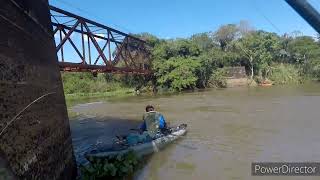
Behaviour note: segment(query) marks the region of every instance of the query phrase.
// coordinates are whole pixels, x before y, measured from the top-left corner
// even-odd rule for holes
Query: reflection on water
[[[157,154],[153,155],[144,167],[136,174],[135,179],[181,179],[185,180],[202,179],[270,179],[270,177],[251,177],[251,162],[256,161],[320,161],[320,140],[319,131],[320,123],[319,119],[320,115],[320,85],[315,84],[296,87],[246,88],[239,88],[220,90],[213,90],[165,96],[145,97],[133,97],[114,100],[98,100],[73,106],[72,111],[82,115],[71,122],[75,150],[79,157],[85,151],[98,144],[109,143],[116,134],[126,133],[131,127],[137,127],[140,121],[146,104],[154,104],[172,124],[187,123],[189,131],[186,137]],[[301,179],[301,177],[272,177],[272,179]],[[306,179],[319,179],[313,176]]]

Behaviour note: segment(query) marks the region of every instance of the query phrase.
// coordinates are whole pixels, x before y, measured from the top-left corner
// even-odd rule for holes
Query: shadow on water
[[[131,128],[137,128],[141,122],[136,120],[126,119],[115,117],[102,117],[78,116],[78,117],[70,121],[70,125],[72,133],[72,140],[77,162],[78,164],[82,164],[87,162],[84,156],[85,153],[94,149],[98,147],[108,146],[112,145],[112,143],[116,135],[123,135],[129,133]]]

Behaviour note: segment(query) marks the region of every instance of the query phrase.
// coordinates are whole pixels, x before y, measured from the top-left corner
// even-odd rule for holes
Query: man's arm
[[[164,118],[162,114],[159,118],[159,128],[161,129],[166,128],[166,123]]]

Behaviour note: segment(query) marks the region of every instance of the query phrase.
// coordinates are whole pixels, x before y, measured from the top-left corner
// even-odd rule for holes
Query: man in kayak
[[[145,111],[146,109],[146,113],[143,116],[143,122],[140,127],[140,129],[143,133],[143,131],[147,131],[149,135],[153,138],[158,134],[165,131],[167,127],[167,126],[166,122],[162,114],[154,110],[156,109],[151,105],[147,105]]]
[[[143,122],[140,126],[140,132],[139,134],[135,133],[130,133],[126,138],[128,144],[130,145],[134,145],[140,143],[149,142],[165,133],[167,129],[167,126],[164,118],[162,114],[158,112],[157,113],[152,105],[147,105],[146,108],[146,112],[143,116]]]

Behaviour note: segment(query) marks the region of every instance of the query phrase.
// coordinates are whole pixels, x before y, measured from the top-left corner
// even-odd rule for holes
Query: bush
[[[195,72],[200,65],[200,63],[196,60],[192,58],[176,57],[174,57],[161,63],[159,62],[157,65],[157,69],[156,73],[157,79],[157,83],[162,87],[169,87],[170,89],[176,91],[174,90],[180,91],[186,89],[190,89],[194,88],[198,79]]]
[[[62,73],[62,76],[64,91],[67,94],[88,93],[101,93],[114,91],[123,89],[128,86],[126,85],[120,81],[116,81],[116,79],[110,80],[108,74],[100,74],[99,73],[97,77],[95,77],[90,73],[73,73],[67,72],[69,73]]]
[[[219,88],[225,88],[227,87],[226,70],[223,68],[218,68],[220,69],[216,69],[211,76],[210,81],[211,86]]]
[[[271,67],[271,70],[268,78],[274,82],[276,84],[294,84],[301,83],[302,78],[301,78],[300,74],[300,70],[296,66],[289,64],[276,64]]]
[[[316,59],[314,59],[309,62],[305,64],[304,63],[303,69],[303,73],[309,77],[313,79],[315,79],[319,80],[320,78],[320,61]]]

